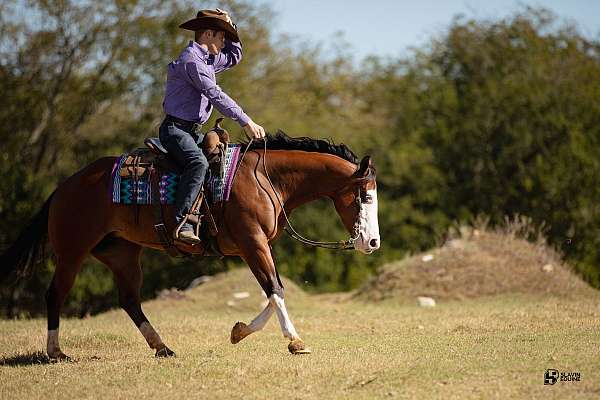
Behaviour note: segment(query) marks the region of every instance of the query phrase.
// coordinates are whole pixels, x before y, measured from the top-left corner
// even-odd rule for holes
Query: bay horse
[[[239,164],[229,200],[219,213],[215,213],[219,230],[216,241],[222,254],[230,256],[242,256],[270,301],[263,311],[247,325],[239,321],[231,330],[231,342],[235,344],[250,334],[262,329],[275,312],[284,337],[289,339],[288,348],[291,353],[308,352],[286,311],[283,288],[276,269],[270,246],[280,235],[289,214],[296,208],[317,198],[330,197],[344,226],[354,238],[354,248],[367,255],[380,247],[377,211],[376,172],[368,155],[358,163],[354,153],[344,145],[334,145],[328,141],[305,138],[291,138],[281,132],[267,137],[266,144],[253,142]],[[93,162],[60,184],[18,239],[0,258],[0,280],[12,273],[21,273],[31,267],[48,241],[55,256],[56,264],[55,272],[46,294],[48,331],[47,336],[47,353],[51,359],[62,360],[68,359],[59,346],[59,316],[61,308],[85,257],[90,254],[102,262],[113,272],[119,293],[119,303],[138,328],[157,358],[176,355],[165,344],[143,313],[140,302],[141,275],[140,256],[143,247],[165,250],[154,229],[153,205],[139,205],[137,219],[131,206],[113,203],[108,193],[115,157],[104,157]],[[165,206],[165,219],[174,221],[174,206]],[[181,245],[182,250],[194,254],[203,251],[197,246]]]

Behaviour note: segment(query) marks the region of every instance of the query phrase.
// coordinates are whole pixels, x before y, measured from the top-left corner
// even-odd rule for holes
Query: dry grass
[[[390,301],[371,303],[359,301],[336,301],[337,296],[309,296],[287,281],[287,306],[297,328],[314,354],[306,356],[290,356],[275,319],[271,320],[263,332],[256,333],[235,346],[229,343],[229,330],[237,320],[248,321],[258,313],[264,300],[253,277],[246,269],[216,277],[213,281],[182,294],[144,304],[147,315],[161,333],[166,343],[179,354],[175,359],[156,359],[124,312],[117,310],[82,320],[64,319],[61,326],[62,348],[76,360],[69,363],[49,364],[42,351],[45,339],[45,320],[0,321],[0,399],[31,399],[92,398],[97,399],[161,398],[252,399],[276,398],[309,399],[435,398],[454,399],[477,398],[597,398],[600,394],[600,340],[598,333],[600,306],[595,292],[565,298],[553,296],[506,295],[461,301],[448,301],[432,309]],[[546,368],[581,372],[582,381],[543,386],[543,374]],[[247,291],[249,298],[235,300],[232,293]]]
[[[513,223],[502,231],[462,228],[440,248],[383,266],[377,276],[356,292],[358,298],[376,301],[389,298],[405,301],[414,301],[416,296],[428,296],[440,300],[457,300],[503,294],[550,295],[565,297],[595,292],[572,272],[569,267],[563,264],[557,254],[541,240],[535,243],[520,239],[521,235],[531,233],[525,224]]]

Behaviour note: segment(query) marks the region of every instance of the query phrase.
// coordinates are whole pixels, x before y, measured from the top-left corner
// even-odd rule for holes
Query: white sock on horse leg
[[[266,324],[274,312],[274,306],[270,301],[263,310],[247,327],[253,332],[263,329]]]
[[[284,300],[280,295],[274,294],[268,299],[273,305],[277,314],[281,329],[285,337],[291,340],[299,338],[299,336],[294,327],[291,320],[288,315],[285,304]]]
[[[59,332],[58,328],[54,330],[48,330],[47,335],[47,353],[50,357],[54,355],[58,352],[59,354],[61,351],[59,345]]]
[[[149,322],[145,321],[138,328],[146,340],[150,348],[157,350],[165,346],[161,339],[159,335],[154,329]]]

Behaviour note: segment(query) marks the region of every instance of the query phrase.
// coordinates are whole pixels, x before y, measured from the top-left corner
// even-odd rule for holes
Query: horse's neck
[[[322,197],[329,196],[335,191],[343,187],[355,170],[355,165],[338,157],[329,154],[317,153],[273,151],[268,153],[267,160],[270,176],[281,195],[286,205],[286,209],[293,209],[303,204]]]

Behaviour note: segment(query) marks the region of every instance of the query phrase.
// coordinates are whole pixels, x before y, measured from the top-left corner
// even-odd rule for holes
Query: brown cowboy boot
[[[184,218],[181,222],[176,228],[173,233],[173,238],[175,239],[191,245],[199,244],[201,240],[198,236],[199,233],[200,219],[197,212],[200,208],[204,195],[202,189],[198,194],[191,208],[190,212],[187,213]],[[195,232],[192,230],[181,230],[185,223],[190,223],[196,226]]]
[[[201,242],[201,240],[193,231],[189,230],[185,231],[183,231],[175,232],[173,236],[174,236],[174,239],[181,241],[188,244],[193,244],[191,245],[197,244]]]

